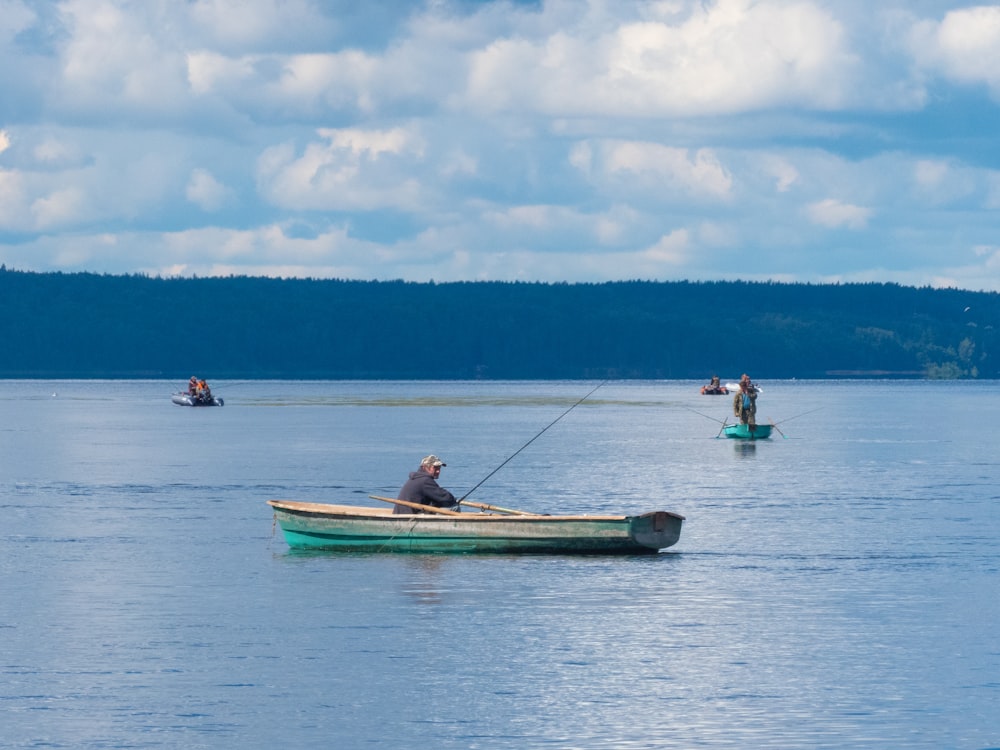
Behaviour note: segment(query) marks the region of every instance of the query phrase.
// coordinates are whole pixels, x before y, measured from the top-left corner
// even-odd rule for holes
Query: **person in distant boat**
[[[206,380],[202,379],[197,382],[196,393],[196,397],[200,402],[205,403],[210,402],[212,398],[211,392]]]
[[[192,396],[197,395],[198,384],[199,382],[197,376],[193,376],[189,379],[188,390],[188,394]]]
[[[740,380],[740,386],[735,395],[733,401],[734,416],[738,418],[740,423],[752,426],[756,425],[755,417],[756,413],[756,401],[758,393],[757,387],[751,381],[749,375],[743,374]]]
[[[710,388],[717,389],[721,388],[721,382],[719,376],[713,375],[710,382]]]
[[[447,465],[436,456],[432,454],[422,459],[419,469],[410,473],[408,479],[397,495],[397,499],[413,503],[454,510],[458,510],[458,501],[452,493],[440,486],[437,482],[442,467]],[[425,512],[403,505],[393,505],[393,514],[417,514]]]

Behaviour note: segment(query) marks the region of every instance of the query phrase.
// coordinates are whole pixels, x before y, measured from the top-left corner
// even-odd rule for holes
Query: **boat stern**
[[[674,545],[679,541],[682,526],[685,516],[666,511],[654,511],[637,516],[632,519],[632,531],[631,535],[637,544],[652,550],[664,549]]]

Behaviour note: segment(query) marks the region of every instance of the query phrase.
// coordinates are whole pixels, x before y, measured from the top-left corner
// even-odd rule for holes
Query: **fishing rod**
[[[727,420],[718,420],[718,419],[705,414],[686,406],[682,407],[692,412],[709,419],[715,422],[725,425]]]
[[[780,423],[784,423],[803,416],[819,411],[825,407],[819,407],[814,409],[807,411],[786,419],[780,420]],[[776,425],[777,423],[773,423]]]
[[[605,380],[571,406],[558,417],[529,440],[492,471],[458,500],[459,504],[463,501],[498,471],[517,455],[526,448],[546,431],[558,422],[577,406],[588,398],[601,387],[609,381]]]

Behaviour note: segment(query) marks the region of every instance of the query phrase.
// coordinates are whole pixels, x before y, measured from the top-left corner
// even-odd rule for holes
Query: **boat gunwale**
[[[280,510],[293,514],[319,517],[328,516],[365,518],[375,520],[427,521],[496,522],[500,521],[521,523],[530,522],[572,521],[627,522],[634,519],[661,513],[680,520],[686,520],[685,516],[669,511],[654,511],[633,515],[515,515],[472,512],[450,515],[427,513],[395,514],[389,509],[369,507],[284,500],[268,500],[267,504],[276,510]]]

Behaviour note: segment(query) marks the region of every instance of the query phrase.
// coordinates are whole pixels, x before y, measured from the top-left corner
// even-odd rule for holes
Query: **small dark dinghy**
[[[702,395],[728,395],[730,392],[728,388],[724,386],[716,384],[715,385],[709,384],[701,387],[700,391]]]
[[[174,404],[185,406],[224,406],[224,399],[220,397],[210,396],[207,398],[199,398],[198,396],[182,392],[177,392],[172,395],[171,399]]]
[[[172,402],[177,405],[186,406],[224,406],[224,400],[220,397],[213,396],[211,389],[206,380],[192,375],[188,382],[188,388],[186,392],[177,392],[172,395]]]

